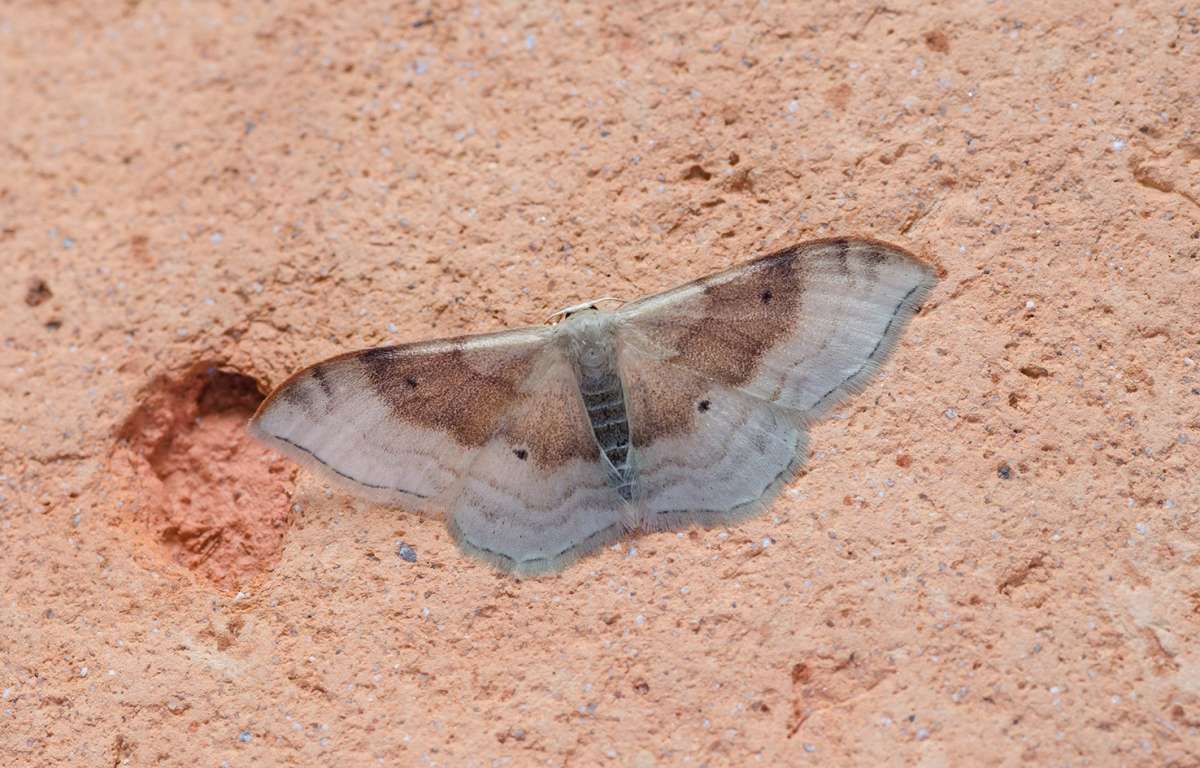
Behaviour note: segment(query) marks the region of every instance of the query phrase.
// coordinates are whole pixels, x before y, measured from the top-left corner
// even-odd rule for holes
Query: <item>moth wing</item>
[[[642,345],[636,337],[621,345],[619,359],[627,402],[637,481],[633,492],[641,527],[649,531],[676,528],[695,522],[704,524],[727,523],[761,510],[798,471],[806,454],[807,436],[800,418],[793,412],[707,378],[686,367],[671,362],[654,346]]]
[[[516,402],[541,353],[545,352],[548,332],[541,328],[364,350],[335,357],[298,372],[277,388],[261,405],[249,425],[252,434],[289,457],[364,496],[380,502],[417,506],[444,495],[463,478],[466,468],[499,427],[500,419]]]
[[[689,369],[707,379],[800,414],[805,420],[815,419],[853,392],[859,391],[893,349],[905,325],[936,281],[933,268],[897,246],[870,240],[832,239],[803,243],[680,287],[627,305],[618,310],[624,337],[655,348],[673,365]]]
[[[465,550],[507,571],[523,574],[539,573],[558,569],[616,539],[637,522],[634,513],[611,484],[608,466],[603,462],[581,396],[573,367],[561,349],[547,350],[523,389],[509,408],[495,433],[473,459],[451,504],[448,525],[457,543]]]

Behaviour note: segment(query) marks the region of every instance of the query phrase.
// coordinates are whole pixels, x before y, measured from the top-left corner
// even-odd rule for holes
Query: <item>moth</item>
[[[937,279],[933,267],[898,247],[877,241],[841,238],[806,242],[606,312],[594,302],[562,310],[552,325],[355,351],[317,363],[289,377],[260,405],[249,426],[256,438],[372,501],[444,514],[450,533],[463,550],[507,571],[525,575],[556,570],[630,532],[730,524],[762,510],[796,474],[807,455],[807,427],[850,394],[860,390],[894,348],[903,329]]]

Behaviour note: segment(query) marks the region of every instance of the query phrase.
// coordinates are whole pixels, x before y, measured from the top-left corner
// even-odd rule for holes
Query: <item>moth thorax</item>
[[[603,396],[607,399],[625,400],[616,363],[615,355],[611,347],[599,345],[587,344],[578,349],[576,357],[576,370],[581,392],[587,400],[589,395]]]
[[[610,346],[594,343],[585,343],[578,348],[577,363],[582,377],[595,377],[611,371],[615,370],[615,360]]]
[[[579,370],[582,378],[598,376],[606,372],[615,370],[616,366],[614,343],[611,325],[600,313],[593,311],[586,311],[570,317],[564,323],[567,327],[571,355]]]

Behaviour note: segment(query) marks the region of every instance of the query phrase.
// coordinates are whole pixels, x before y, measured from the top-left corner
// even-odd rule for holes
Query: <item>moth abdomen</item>
[[[630,460],[630,430],[624,388],[617,368],[616,357],[610,336],[591,332],[587,329],[576,340],[574,359],[579,390],[593,436],[607,463],[609,482],[623,500],[630,501],[633,495],[634,473]]]
[[[624,393],[619,377],[614,374],[605,377],[605,387],[595,388],[596,380],[581,375],[580,390],[593,434],[599,446],[607,454],[629,443],[629,425]]]

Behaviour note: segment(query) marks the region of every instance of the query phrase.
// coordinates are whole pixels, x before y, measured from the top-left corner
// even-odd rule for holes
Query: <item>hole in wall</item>
[[[252,439],[244,427],[263,397],[257,381],[220,363],[202,361],[180,374],[159,377],[142,392],[138,406],[120,428],[113,460],[114,479],[131,491],[123,507],[123,520],[149,538],[160,554],[225,590],[232,591],[277,563],[291,515],[291,493],[297,471],[284,459]]]

